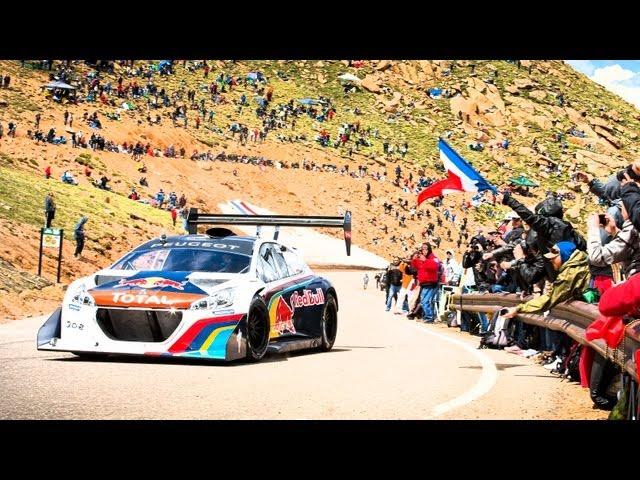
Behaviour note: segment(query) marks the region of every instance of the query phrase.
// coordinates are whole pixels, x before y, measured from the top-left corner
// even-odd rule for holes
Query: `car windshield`
[[[211,250],[197,249],[173,249],[167,248],[132,252],[116,263],[111,268],[117,270],[147,270],[170,271],[213,272],[228,273],[248,273],[251,259],[249,255]]]

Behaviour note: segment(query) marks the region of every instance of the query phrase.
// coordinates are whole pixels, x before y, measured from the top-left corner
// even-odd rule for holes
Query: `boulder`
[[[592,126],[598,126],[606,130],[611,133],[614,131],[614,128],[607,122],[604,119],[597,117],[593,118],[589,118],[588,121]]]
[[[519,95],[519,89],[514,85],[509,85],[505,87],[505,91],[513,95]]]
[[[514,79],[514,84],[517,88],[521,90],[532,89],[535,85],[531,80],[527,79]]]
[[[595,132],[607,141],[613,146],[617,149],[619,149],[622,147],[622,143],[618,139],[603,128],[599,126],[595,126],[594,129]]]
[[[494,112],[487,113],[482,116],[486,124],[496,127],[500,127],[506,124],[504,116],[501,111],[492,111]]]
[[[382,91],[381,87],[377,84],[373,75],[368,75],[361,81],[361,86],[367,90],[373,93],[379,93]]]
[[[551,130],[553,127],[552,121],[548,117],[540,115],[534,115],[530,117],[531,121],[536,124],[543,130]]]
[[[384,71],[386,70],[392,66],[392,61],[388,60],[380,60],[376,65],[374,68],[379,71]]]
[[[539,102],[543,102],[546,98],[548,93],[542,90],[533,90],[529,93],[529,97],[533,98]]]

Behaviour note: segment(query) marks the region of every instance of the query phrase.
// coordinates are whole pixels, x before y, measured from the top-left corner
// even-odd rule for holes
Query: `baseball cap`
[[[550,251],[544,255],[545,258],[550,259],[560,256],[563,263],[569,259],[576,249],[576,245],[574,243],[567,241],[561,241],[551,247]]]

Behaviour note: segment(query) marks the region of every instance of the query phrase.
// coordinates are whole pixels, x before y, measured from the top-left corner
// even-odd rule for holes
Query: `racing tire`
[[[332,349],[337,335],[338,319],[337,310],[337,303],[334,295],[328,293],[321,319],[321,343],[319,347],[321,351],[328,351]]]
[[[256,296],[253,300],[249,308],[246,323],[246,360],[250,362],[256,362],[261,360],[265,355],[269,346],[270,326],[268,310],[266,304],[261,298]]]

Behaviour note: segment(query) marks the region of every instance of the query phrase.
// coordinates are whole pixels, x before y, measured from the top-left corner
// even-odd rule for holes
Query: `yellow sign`
[[[60,229],[53,229],[47,228],[44,229],[42,242],[43,242],[43,248],[60,248],[61,233]]]

